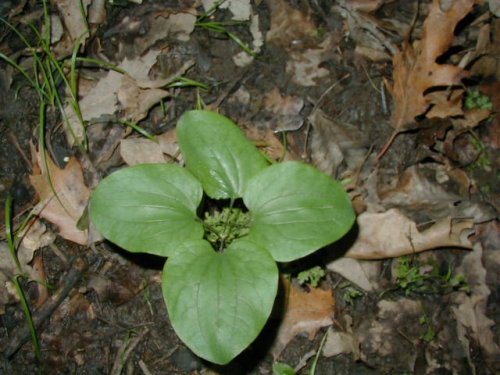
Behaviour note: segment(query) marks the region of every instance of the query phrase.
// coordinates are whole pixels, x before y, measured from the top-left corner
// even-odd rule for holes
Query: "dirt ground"
[[[499,96],[498,41],[500,34],[497,1],[341,1],[303,0],[225,1],[213,13],[203,17],[212,2],[113,1],[100,8],[97,0],[83,1],[89,34],[79,39],[73,31],[81,14],[69,1],[46,2],[55,35],[60,22],[61,34],[48,45],[67,77],[71,77],[71,53],[116,65],[128,72],[128,87],[123,82],[121,73],[78,59],[78,98],[85,126],[69,132],[67,124],[77,120],[68,105],[69,89],[62,80],[55,83],[63,104],[48,104],[40,121],[41,96],[18,70],[22,68],[32,75],[36,55],[48,59],[34,30],[43,30],[44,11],[41,1],[11,1],[0,3],[0,53],[20,65],[16,69],[3,58],[0,63],[0,206],[5,207],[9,193],[13,200],[12,225],[16,232],[30,216],[31,229],[17,245],[25,275],[20,281],[37,327],[40,357],[36,353],[13,281],[17,274],[7,243],[8,226],[2,218],[0,250],[0,374],[272,374],[275,363],[286,363],[299,374],[338,374],[495,374],[500,372],[499,233]],[[227,366],[216,366],[197,357],[180,341],[169,322],[160,284],[164,258],[127,252],[78,225],[92,190],[103,177],[122,167],[138,163],[178,161],[174,127],[181,113],[194,108],[201,99],[206,107],[232,118],[271,159],[303,160],[344,183],[359,217],[356,225],[343,240],[291,264],[279,265],[284,275],[273,314],[256,341]],[[297,274],[318,265],[325,273],[317,287],[298,283]],[[55,189],[75,211],[65,212],[50,192]],[[160,141],[153,143],[125,123],[134,123]],[[204,85],[170,85],[179,75]],[[221,22],[225,30],[219,33],[201,24],[205,21]],[[474,92],[479,93],[482,104],[465,104]],[[243,50],[238,39],[256,53],[254,58]],[[48,188],[47,169],[53,172],[52,189]],[[37,48],[27,49],[20,35]]]

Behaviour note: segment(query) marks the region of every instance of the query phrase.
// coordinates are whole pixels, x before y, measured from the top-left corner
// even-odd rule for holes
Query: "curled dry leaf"
[[[402,256],[443,247],[455,247],[471,249],[472,245],[468,238],[472,231],[474,222],[469,219],[453,219],[449,217],[439,220],[429,227],[420,231],[415,223],[407,217],[398,209],[391,209],[385,212],[379,213],[365,212],[358,216],[359,235],[355,242],[347,251],[346,256],[359,259],[379,259]]]
[[[40,200],[34,209],[38,216],[43,218],[56,225],[59,229],[59,234],[66,239],[82,245],[86,245],[88,241],[88,231],[77,229],[77,223],[82,216],[87,205],[90,194],[89,190],[85,184],[81,165],[76,158],[72,157],[63,169],[58,168],[50,158],[46,155],[46,165],[43,159],[42,152],[34,152],[33,174],[30,177],[30,181]]]
[[[275,341],[271,349],[272,356],[276,359],[291,340],[299,333],[307,333],[310,339],[313,339],[319,329],[333,324],[334,301],[331,290],[323,290],[319,288],[314,288],[307,292],[303,291],[286,280],[283,280],[284,288],[288,294],[285,298],[286,304],[284,311],[284,316],[279,328]]]
[[[474,4],[474,0],[458,0],[450,3],[448,9],[443,9],[441,0],[433,0],[429,14],[424,24],[422,39],[415,47],[407,42],[404,45],[402,51],[398,51],[393,58],[394,65],[392,94],[395,102],[395,107],[391,120],[392,126],[400,132],[414,127],[415,118],[423,114],[434,104],[433,110],[441,116],[445,115],[448,104],[446,99],[438,103],[435,99],[431,101],[429,97],[425,95],[427,90],[433,87],[447,87],[459,84],[461,79],[468,74],[460,67],[448,64],[439,64],[436,60],[450,48],[454,39],[454,32],[457,25],[471,10]],[[444,97],[448,95],[443,92]]]

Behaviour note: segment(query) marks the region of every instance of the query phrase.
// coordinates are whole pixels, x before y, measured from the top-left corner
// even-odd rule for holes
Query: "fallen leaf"
[[[177,162],[182,165],[183,160],[182,153],[181,155],[176,135],[176,128],[173,128],[157,136],[156,137],[159,143],[161,149],[163,153],[169,160]]]
[[[126,139],[122,139],[120,143],[120,154],[127,165],[131,166],[139,164],[152,163],[164,163],[165,161],[161,147],[158,143],[145,138],[128,138]]]
[[[447,3],[449,9],[444,9],[444,3],[439,0],[433,0],[429,14],[424,22],[422,39],[415,47],[406,42],[403,47],[402,51],[398,51],[393,58],[393,77],[394,83],[392,89],[395,106],[391,119],[392,126],[398,131],[408,130],[414,127],[415,118],[423,114],[432,106],[435,113],[439,113],[441,117],[446,113],[448,104],[446,100],[438,102],[432,101],[425,95],[428,89],[435,87],[446,87],[457,85],[467,74],[462,68],[449,64],[439,64],[436,60],[450,48],[453,42],[456,25],[470,12],[474,4],[474,0],[459,0]]]
[[[227,0],[222,2],[215,0],[202,0],[203,8],[204,6],[205,11],[209,11],[211,9],[217,4],[220,9],[228,9],[232,14],[232,19],[236,21],[245,21],[249,20],[251,11],[251,7],[250,0]]]
[[[295,96],[282,96],[278,88],[276,86],[272,91],[266,94],[263,103],[263,109],[271,114],[272,120],[268,121],[266,127],[271,129],[276,132],[281,131],[292,131],[297,130],[302,127],[304,120],[300,113],[304,106],[304,101],[302,98]]]
[[[397,208],[409,216],[420,222],[437,221],[445,217],[460,218],[469,218],[475,223],[480,223],[495,217],[495,213],[481,202],[472,202],[462,197],[468,197],[471,188],[470,181],[455,169],[436,163],[428,163],[421,165],[415,165],[408,168],[397,177],[397,181],[393,181],[388,187],[378,187],[378,196],[382,205],[387,208]],[[379,180],[383,181],[384,177],[381,175]]]
[[[342,257],[327,264],[327,269],[337,273],[357,286],[365,291],[370,292],[379,289],[380,285],[379,282],[381,278],[381,262],[366,261],[350,258]]]
[[[19,233],[19,237],[22,239],[16,250],[17,257],[22,268],[22,272],[27,274],[31,280],[35,280],[39,281],[40,302],[46,295],[46,289],[44,281],[46,281],[45,274],[42,268],[37,267],[39,263],[32,264],[35,251],[40,248],[50,244],[54,241],[55,236],[52,232],[47,230],[46,226],[38,220],[36,220],[28,226],[24,233]],[[19,297],[15,288],[11,288],[11,278],[20,273],[8,247],[5,242],[0,242],[0,315],[5,314],[5,306],[10,303],[17,301]]]
[[[372,12],[378,9],[385,3],[389,2],[390,1],[380,0],[345,0],[341,2],[348,8],[352,10],[364,12]]]
[[[484,253],[481,244],[476,243],[473,251],[465,256],[461,264],[456,271],[459,274],[463,274],[472,292],[468,295],[461,293],[454,296],[453,301],[457,306],[451,308],[457,324],[457,332],[461,340],[468,344],[471,337],[475,342],[479,344],[482,350],[486,355],[487,360],[494,364],[500,356],[500,348],[498,344],[495,340],[495,336],[492,330],[496,323],[486,315],[488,300],[491,292],[486,283],[487,271],[484,264]],[[490,256],[488,260],[497,262],[493,265],[489,265],[496,274],[500,266],[500,259],[497,255],[496,259]],[[461,329],[459,325],[462,325],[465,329],[460,336]],[[498,253],[497,249],[492,249],[493,252]]]
[[[245,132],[248,138],[263,152],[272,160],[299,160],[300,158],[291,150],[285,149],[282,142],[282,137],[274,132],[270,129],[261,130],[258,126],[252,126],[248,127],[245,127]]]
[[[312,19],[311,14],[306,14],[297,9],[293,8],[286,0],[266,0],[266,3],[270,10],[271,14],[271,25],[269,30],[266,35],[266,42],[287,50],[295,44],[306,44],[312,40],[312,35],[317,28]]]
[[[358,216],[359,233],[355,242],[348,250],[345,256],[358,259],[380,259],[412,254],[428,250],[444,247],[455,247],[471,249],[472,245],[468,238],[472,231],[474,223],[469,219],[453,219],[449,217],[440,220],[423,230],[418,230],[416,223],[410,219],[397,209],[389,209],[388,211],[380,213],[365,212]]]
[[[291,77],[291,81],[298,85],[308,87],[317,85],[323,80],[330,75],[330,71],[322,66],[321,66],[324,61],[328,59],[328,54],[334,49],[335,41],[335,37],[332,35],[328,35],[321,43],[313,48],[301,49],[291,51],[286,66],[286,72]]]
[[[84,0],[80,2],[76,2],[72,0],[60,0],[54,3],[58,9],[65,27],[71,39],[71,47],[78,41],[84,43],[85,39],[89,36],[89,32],[86,18],[87,8],[90,4],[92,0]]]
[[[322,352],[323,356],[328,357],[332,357],[341,354],[353,354],[353,359],[357,360],[361,358],[361,354],[359,346],[359,342],[356,336],[351,332],[343,332],[335,331],[330,328],[327,333],[327,337],[323,347]]]
[[[182,75],[193,65],[193,61],[186,61],[177,71],[165,78],[151,79],[147,76],[161,51],[152,49],[146,55],[132,59],[124,59],[119,67],[127,72],[127,74],[121,74],[115,71],[109,71],[94,87],[87,91],[86,95],[79,101],[79,105],[83,120],[88,121],[94,120],[104,116],[112,116],[121,109],[121,116],[129,121],[137,122],[145,117],[150,108],[169,95],[169,92],[161,88],[170,83],[177,77]],[[75,141],[82,142],[85,137],[85,129],[69,102],[64,109],[67,115],[66,131],[68,142],[72,145]]]
[[[87,230],[81,230],[77,228],[77,223],[82,216],[87,205],[90,193],[84,182],[82,169],[80,164],[76,158],[71,157],[64,169],[58,168],[47,154],[46,159],[46,165],[42,155],[42,151],[37,152],[33,151],[34,161],[33,173],[30,177],[30,181],[40,200],[33,210],[41,217],[56,225],[59,229],[59,234],[66,239],[82,245],[86,245],[88,240],[88,235]]]
[[[336,176],[340,166],[345,162],[349,171],[354,172],[363,162],[366,156],[368,149],[368,141],[366,135],[353,125],[341,122],[328,117],[323,111],[317,109],[308,118],[312,127],[311,138],[311,158],[315,166],[329,175]]]
[[[304,291],[284,280],[284,287],[288,294],[285,298],[286,304],[284,311],[284,316],[279,328],[275,341],[272,346],[271,351],[272,355],[276,359],[284,349],[289,342],[297,335],[301,333],[306,333],[311,341],[319,329],[333,324],[334,301],[331,290],[323,290],[319,288],[314,288],[307,292]]]

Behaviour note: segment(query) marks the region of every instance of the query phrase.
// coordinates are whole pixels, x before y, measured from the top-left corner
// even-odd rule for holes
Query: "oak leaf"
[[[474,4],[474,0],[460,0],[449,2],[447,10],[443,1],[433,0],[429,14],[424,23],[422,39],[415,47],[405,42],[402,50],[397,52],[392,60],[394,68],[392,93],[395,101],[395,107],[391,120],[392,126],[399,132],[410,129],[414,126],[415,118],[424,114],[429,110],[435,113],[435,116],[444,117],[449,115],[447,107],[456,112],[456,106],[450,105],[447,100],[436,100],[436,93],[432,98],[426,94],[430,88],[448,87],[456,85],[468,74],[461,67],[449,64],[441,64],[437,62],[438,58],[447,52],[452,45],[456,26],[471,10]],[[452,95],[452,101],[456,103],[456,95]],[[429,112],[426,117],[433,117],[433,113]]]
[[[320,328],[333,324],[333,315],[335,302],[331,290],[323,290],[319,288],[313,288],[308,292],[303,291],[285,280],[283,282],[284,286],[287,291],[285,311],[283,319],[278,330],[277,336],[271,350],[273,357],[277,358],[289,342],[297,335],[301,333],[307,333],[310,340],[312,340]]]
[[[87,244],[88,238],[88,231],[79,229],[76,225],[82,216],[86,207],[90,195],[90,191],[84,182],[82,167],[76,158],[72,157],[62,170],[47,155],[45,161],[41,152],[34,153],[34,161],[33,173],[30,177],[30,181],[41,201],[35,206],[34,210],[41,217],[56,225],[59,229],[59,234],[66,239],[82,245]]]

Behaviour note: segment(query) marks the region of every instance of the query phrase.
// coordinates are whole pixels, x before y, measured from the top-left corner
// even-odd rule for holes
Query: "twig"
[[[152,375],[152,374],[149,370],[147,366],[142,359],[140,360],[139,360],[138,364],[142,371],[144,375]]]
[[[132,352],[142,339],[150,330],[146,327],[139,335],[127,342],[121,347],[116,356],[110,375],[120,375],[122,371],[124,365]]]
[[[60,286],[54,294],[33,316],[33,322],[37,330],[39,330],[43,322],[48,319],[69,293],[81,279],[84,273],[88,268],[88,263],[82,258],[77,258],[72,264],[69,272],[63,279],[63,285]],[[11,339],[4,352],[5,357],[10,358],[31,338],[31,334],[27,326],[23,326],[11,335]]]

